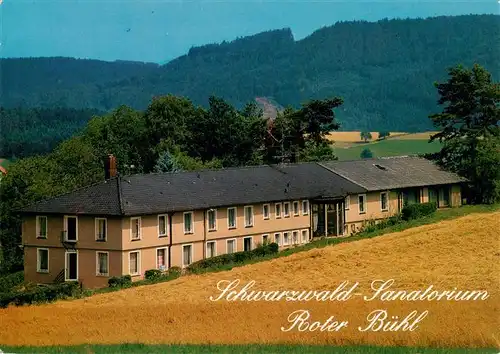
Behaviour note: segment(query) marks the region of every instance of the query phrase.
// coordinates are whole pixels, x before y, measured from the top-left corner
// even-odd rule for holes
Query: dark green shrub
[[[158,279],[162,276],[162,271],[161,271],[157,269],[150,269],[145,272],[145,279],[149,280],[153,280]]]
[[[1,276],[0,277],[0,292],[9,292],[14,288],[20,285],[24,282],[24,273],[23,271],[19,271],[19,272],[8,274]]]
[[[82,291],[78,282],[67,282],[67,283],[39,286],[28,290],[20,291],[9,291],[11,292],[0,293],[0,307],[5,307],[10,304],[13,304],[19,306],[26,304],[30,304],[48,302],[54,301],[58,299],[61,299],[78,295]]]
[[[430,203],[411,204],[404,207],[402,211],[402,216],[403,220],[407,220],[416,219],[425,216],[433,214],[437,209],[437,204],[434,202],[428,202]]]
[[[179,267],[174,267],[176,266],[169,268],[168,272],[168,276],[170,276],[177,277],[181,275],[182,271],[183,270]]]
[[[117,277],[111,277],[108,281],[108,286],[111,287],[126,287],[130,286],[132,282],[131,277],[130,275],[123,275],[125,276]]]

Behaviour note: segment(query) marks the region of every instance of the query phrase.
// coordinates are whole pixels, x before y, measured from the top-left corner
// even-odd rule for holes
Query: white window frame
[[[142,222],[141,217],[131,217],[130,220],[130,240],[133,241],[141,240],[142,238]],[[133,238],[133,224],[135,220],[138,220],[139,224],[138,232],[138,236],[137,238]]]
[[[210,209],[206,211],[207,223],[207,229],[209,232],[212,231],[217,231],[217,209]],[[210,220],[209,216],[212,211],[214,214],[214,227],[212,228],[210,228]]]
[[[307,200],[302,200],[302,215],[309,215],[309,207],[310,209],[309,201]]]
[[[217,241],[213,240],[211,241],[207,241],[205,245],[206,254],[206,258],[210,258],[208,256],[208,244],[212,244],[212,242],[215,246],[214,247],[214,255],[211,257],[216,257],[217,255]]]
[[[283,231],[283,246],[287,246],[290,245],[290,233],[289,231],[285,231],[284,233]],[[289,235],[288,236],[288,242],[285,243],[285,234]]]
[[[279,232],[275,233],[274,234],[274,242],[278,244],[280,246],[281,246],[283,241],[282,238],[282,234]],[[276,240],[276,236],[278,236],[278,240]]]
[[[384,191],[380,193],[380,208],[382,212],[385,212],[389,210],[389,193],[388,191]],[[386,207],[385,210],[382,206],[382,195],[386,194]]]
[[[50,272],[50,268],[49,259],[50,261],[49,254],[50,252],[48,248],[37,248],[37,273],[48,273]],[[39,251],[46,251],[47,253],[47,268],[46,270],[42,270],[40,267],[41,264],[41,260]]]
[[[159,214],[157,219],[158,229],[158,238],[168,237],[169,235],[169,215],[167,214]],[[165,232],[163,235],[160,231],[160,218],[165,218]]]
[[[268,234],[263,234],[262,237],[262,244],[263,246],[265,242],[265,238],[267,238],[267,241],[268,243],[270,239],[270,235]]]
[[[36,238],[39,239],[47,239],[48,237],[48,218],[47,216],[37,215],[36,218]],[[40,219],[43,218],[45,219],[45,236],[40,236]]]
[[[107,251],[96,251],[96,276],[101,276],[108,277],[109,275],[109,252]],[[108,272],[106,273],[99,273],[99,254],[102,253],[107,255],[107,266],[106,268]]]
[[[299,201],[293,201],[292,205],[293,215],[295,216],[299,216],[300,214],[300,205]],[[295,212],[295,206],[297,206],[297,212]]]
[[[79,227],[78,222],[78,216],[72,215],[65,215],[64,218],[64,232],[65,230],[64,241],[67,242],[77,242],[78,240],[78,231]],[[68,219],[71,219],[69,218],[73,218],[76,220],[75,227],[75,240],[68,240]]]
[[[228,229],[236,229],[237,227],[237,207],[230,207],[228,208],[227,209],[227,221]],[[230,210],[234,210],[234,225],[230,225],[230,217],[229,219]]]
[[[283,214],[284,218],[289,218],[290,216],[290,202],[284,202],[283,205]],[[285,211],[287,210],[285,206],[288,206],[288,213]]]
[[[361,214],[366,214],[367,210],[366,209],[366,194],[358,194],[357,200],[358,208],[358,213]],[[362,212],[361,210],[360,197],[363,197],[363,206],[364,208]]]
[[[194,234],[194,213],[193,211],[183,212],[183,230],[185,235],[190,234]],[[191,216],[191,226],[190,224],[191,229],[190,231],[186,231],[186,223],[185,218],[187,214],[190,214]]]
[[[309,229],[302,229],[300,235],[301,239],[301,243],[309,243]],[[304,231],[306,234],[307,238],[308,239],[304,240],[303,234],[304,236]]]
[[[78,281],[79,275],[79,259],[78,250],[68,250],[66,251],[65,252],[65,281]],[[66,270],[70,269],[68,267],[68,254],[69,254],[72,253],[76,254],[77,260],[76,279],[73,279],[67,278],[68,273],[70,273]]]
[[[249,251],[253,250],[254,247],[253,242],[253,236],[245,236],[247,237],[243,237],[243,251],[245,251],[245,239],[250,239],[250,249]]]
[[[270,218],[271,211],[270,210],[270,204],[263,204],[262,210],[263,212],[263,219],[265,220],[269,220]],[[266,217],[265,211],[265,207],[267,207],[268,213]]]
[[[164,250],[165,252],[164,260],[165,264],[164,266],[164,270],[168,269],[168,247],[158,247],[160,248],[156,248],[155,252],[156,264],[156,269],[161,270],[160,267],[160,265],[158,263],[158,250]]]
[[[301,233],[300,234],[299,230],[293,230],[292,233],[292,243],[293,245],[297,245],[301,243],[300,241]],[[295,233],[297,237],[296,240],[295,242],[294,237]]]
[[[237,242],[236,238],[231,238],[233,239],[227,239],[226,242],[226,254],[229,254],[228,249],[229,248],[228,245],[229,242],[232,241],[234,242],[234,249],[233,253],[239,252],[237,250]]]
[[[254,213],[253,206],[249,205],[251,206],[244,206],[244,224],[246,228],[255,226],[254,225]],[[247,224],[247,210],[250,209],[251,211],[251,223],[249,224]]]
[[[194,247],[192,243],[188,244],[183,244],[182,247],[182,268],[186,268],[187,267],[194,262]],[[184,251],[185,247],[190,247],[190,253],[191,263],[190,263],[187,265],[184,264]]]
[[[136,250],[132,251],[129,251],[128,254],[128,274],[132,276],[137,276],[141,275],[141,258],[142,258],[140,250]],[[137,259],[137,273],[131,273],[130,270],[130,256],[132,253],[136,253],[138,254]]]
[[[275,218],[278,219],[282,217],[282,211],[283,213],[282,207],[282,203],[275,203],[275,211],[274,209]],[[277,213],[277,208],[279,205],[279,211],[281,212]]]
[[[350,210],[350,202],[351,196],[349,195],[348,194],[345,198],[344,205],[344,209],[346,210]]]
[[[101,242],[106,242],[107,240],[108,231],[107,228],[107,218],[98,217],[96,218],[95,219],[95,240]],[[103,239],[98,237],[99,233],[99,222],[100,220],[104,220],[105,224],[104,232],[105,236]]]

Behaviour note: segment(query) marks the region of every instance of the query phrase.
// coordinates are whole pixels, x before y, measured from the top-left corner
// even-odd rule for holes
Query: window
[[[269,204],[264,204],[263,207],[263,216],[264,220],[268,220],[270,217],[270,208]]]
[[[293,244],[299,244],[299,232],[297,231],[293,231],[292,234]]]
[[[193,212],[186,212],[183,214],[184,220],[184,234],[192,234],[194,229],[193,220]]]
[[[166,237],[168,234],[168,215],[159,215],[158,218],[158,236],[161,237]]]
[[[236,228],[236,208],[232,207],[234,208],[229,208],[227,209],[228,227],[230,229]]]
[[[215,231],[216,229],[216,224],[217,212],[215,209],[211,209],[207,211],[208,230],[211,231]]]
[[[230,239],[232,240],[227,240],[226,243],[227,252],[226,253],[230,254],[236,252],[236,240],[234,239]]]
[[[45,216],[37,216],[36,219],[36,237],[46,239],[47,237],[47,217]]]
[[[245,213],[245,227],[252,227],[253,225],[253,206],[246,206],[244,207]]]
[[[137,240],[141,239],[141,218],[139,217],[132,217],[131,220],[131,240]]]
[[[283,235],[283,245],[289,245],[290,241],[289,234],[289,232],[284,232]]]
[[[302,230],[302,243],[307,243],[309,241],[308,230]]]
[[[207,242],[206,247],[206,258],[209,258],[214,257],[217,255],[216,250],[216,241],[209,241],[211,242]]]
[[[78,228],[77,217],[75,216],[65,216],[64,219],[64,228],[65,238],[64,238],[66,242],[76,242],[78,239]]]
[[[243,240],[244,247],[244,251],[251,251],[253,246],[252,244],[253,242],[252,237],[245,237]]]
[[[96,275],[101,276],[108,276],[109,274],[109,256],[108,252],[96,252],[96,266],[97,264],[96,271]]]
[[[294,201],[293,204],[293,212],[294,216],[298,216],[299,214],[299,203],[298,201]]]
[[[139,251],[129,252],[129,274],[132,275],[139,275],[140,273],[140,253]]]
[[[347,196],[345,199],[345,206],[344,204],[345,210],[349,210],[350,208],[350,196]]]
[[[49,271],[49,250],[45,248],[38,248],[37,251],[37,272],[44,273],[48,273]]]
[[[284,205],[284,217],[289,217],[290,215],[290,204],[289,202],[285,202]]]
[[[182,263],[183,267],[185,267],[189,266],[192,262],[192,245],[183,245]]]
[[[263,235],[262,236],[262,244],[265,245],[269,243],[269,235],[267,234]]]
[[[103,218],[96,218],[95,221],[96,233],[96,237],[95,237],[97,241],[106,241],[107,235],[107,219]]]
[[[362,194],[358,195],[358,204],[359,214],[362,214],[366,213],[366,196],[365,194]]]
[[[303,200],[305,201],[302,201],[302,214],[304,215],[308,215],[309,213],[309,202],[307,200]]]
[[[274,235],[275,243],[277,243],[280,247],[281,245],[281,234],[279,233],[275,233]]]
[[[380,195],[380,206],[382,211],[387,211],[388,209],[388,193],[386,192],[381,192]]]
[[[275,218],[281,218],[281,203],[276,203],[275,206]]]
[[[167,248],[159,248],[156,250],[156,254],[157,264],[156,262],[157,269],[161,270],[165,270],[167,267]]]

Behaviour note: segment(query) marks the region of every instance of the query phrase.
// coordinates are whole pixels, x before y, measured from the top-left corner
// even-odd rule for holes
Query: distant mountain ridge
[[[500,39],[500,15],[468,15],[452,17],[439,17],[424,19],[384,20],[376,22],[357,21],[341,22],[322,28],[300,41],[295,41],[290,29],[273,30],[231,41],[191,48],[188,53],[163,65],[123,61],[109,62],[63,58],[0,59],[2,87],[1,105],[5,106],[93,108],[101,110],[109,110],[123,104],[139,109],[145,108],[153,97],[170,93],[187,97],[197,104],[206,105],[210,95],[217,95],[239,107],[257,98],[272,98],[282,106],[297,106],[308,99],[341,96],[345,102],[336,112],[344,130],[358,130],[420,131],[432,128],[427,115],[440,109],[436,104],[437,96],[433,81],[446,79],[446,69],[457,64],[471,65],[476,62],[484,66],[497,78],[499,73],[497,61],[500,53],[496,45]]]

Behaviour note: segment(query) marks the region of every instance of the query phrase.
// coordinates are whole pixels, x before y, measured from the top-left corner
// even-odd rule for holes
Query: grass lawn
[[[416,154],[432,153],[440,151],[442,145],[437,141],[430,143],[426,140],[418,140],[388,139],[371,143],[360,143],[348,148],[335,148],[335,144],[334,147],[335,153],[339,160],[351,160],[360,159],[360,155],[363,149],[368,148],[372,151],[374,157],[383,157]]]
[[[173,353],[178,354],[182,353],[187,354],[204,353],[208,354],[225,353],[229,354],[244,353],[253,353],[276,354],[288,353],[299,354],[321,354],[340,353],[353,354],[357,353],[392,354],[406,353],[421,354],[435,354],[484,353],[497,353],[499,350],[491,349],[436,349],[401,347],[348,346],[336,347],[332,346],[274,345],[230,345],[226,346],[190,345],[154,345],[132,344],[124,344],[122,345],[95,345],[40,347],[6,347],[0,348],[5,353],[83,353],[87,354],[94,353]]]

